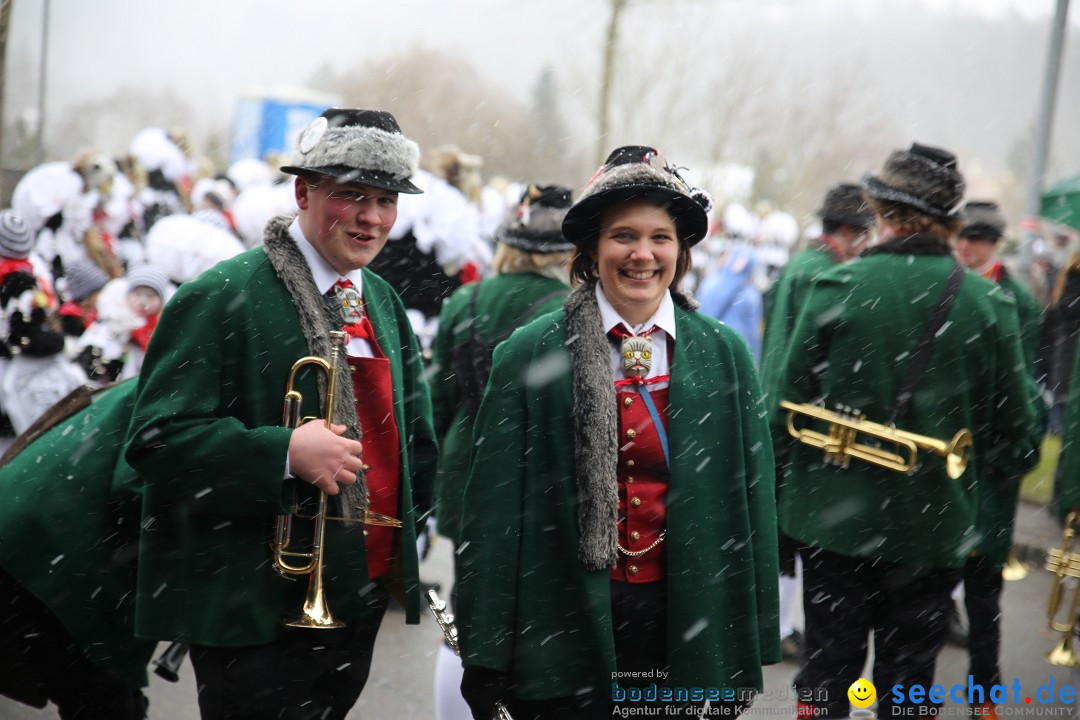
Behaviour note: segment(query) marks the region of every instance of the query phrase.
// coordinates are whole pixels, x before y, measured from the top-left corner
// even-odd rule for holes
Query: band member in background
[[[764,330],[761,375],[767,406],[772,408],[781,398],[776,397],[776,384],[784,351],[795,325],[798,313],[802,308],[814,280],[829,269],[858,255],[866,244],[872,231],[873,219],[860,187],[852,184],[839,184],[829,190],[817,215],[821,218],[822,235],[784,267],[768,295],[768,315]],[[794,603],[800,586],[801,576],[796,544],[781,532],[779,540],[781,577],[779,582],[780,602],[780,629],[784,658],[797,659],[801,654],[802,636],[794,627],[792,619]],[[782,491],[784,466],[777,466],[777,496]]]
[[[870,420],[919,435],[948,440],[964,427],[972,432],[975,451],[960,479],[950,479],[943,457],[924,449],[909,476],[854,458],[847,467],[826,463],[822,450],[790,439],[786,428],[787,410],[773,412],[774,438],[780,464],[791,463],[780,497],[780,527],[801,545],[806,623],[803,663],[794,683],[800,691],[826,691],[799,708],[801,715],[840,719],[850,714],[846,691],[863,671],[869,630],[875,634],[874,683],[879,687],[931,685],[935,659],[945,639],[950,596],[972,547],[978,485],[986,481],[994,447],[1016,448],[1015,460],[1038,455],[1037,413],[1031,399],[1012,299],[955,263],[948,243],[962,224],[959,213],[964,184],[954,156],[945,150],[916,144],[890,155],[880,176],[867,175],[862,184],[875,215],[880,242],[855,261],[826,272],[813,285],[784,355],[775,400],[853,408]],[[878,717],[889,717],[905,708],[894,704],[892,693],[878,695]],[[933,701],[901,703],[933,709]]]
[[[873,228],[874,218],[859,186],[851,184],[838,184],[827,192],[822,208],[817,211],[822,223],[822,234],[785,266],[768,294],[761,367],[762,386],[769,403],[775,400],[775,384],[782,359],[799,313],[814,280],[828,270],[857,256],[867,244]]]
[[[407,623],[420,621],[415,535],[428,509],[436,455],[420,352],[399,298],[379,277],[364,269],[385,243],[395,219],[398,193],[417,192],[410,181],[419,153],[388,112],[331,109],[299,135],[295,164],[281,169],[294,175],[298,216],[278,218],[267,224],[264,245],[224,262],[182,287],[164,309],[145,356],[125,458],[145,481],[139,560],[136,631],[141,637],[189,642],[203,718],[344,718],[367,680],[375,636],[392,592],[405,606]],[[269,548],[277,516],[291,512],[295,499],[304,507],[319,490],[330,496],[330,515],[364,522],[327,521],[323,547],[325,591],[330,612],[346,627],[318,631],[284,626],[283,621],[300,613],[306,584],[277,576]],[[293,362],[304,355],[329,356],[331,330],[348,332],[348,367],[339,369],[334,422],[311,421],[294,430],[281,427],[282,398]],[[303,416],[320,416],[321,394],[312,375],[303,375],[297,387],[304,396]],[[311,523],[296,515],[291,526],[297,551],[312,538]],[[367,522],[378,515],[400,520],[401,528]]]
[[[954,243],[956,257],[968,269],[999,285],[1011,295],[1016,303],[1025,361],[1033,374],[1039,343],[1042,308],[1029,290],[1011,274],[996,253],[999,244],[1005,233],[1005,221],[996,202],[971,200],[966,203],[963,210],[964,223]]]
[[[97,394],[88,408],[88,395],[78,399],[72,395],[48,413],[69,413],[81,404],[83,408],[53,424],[52,428],[23,448],[28,433],[11,449],[0,472],[0,616],[0,693],[40,709],[52,702],[63,720],[139,720],[146,717],[147,700],[139,689],[147,684],[147,665],[157,642],[134,637],[137,543],[140,518],[139,478],[121,456],[134,401],[135,382],[126,382]]]
[[[1003,446],[995,448],[994,460],[987,464],[988,480],[979,488],[976,533],[979,541],[964,566],[963,578],[964,602],[968,618],[969,671],[975,682],[987,687],[1001,683],[1000,657],[1002,572],[1010,550],[1022,475],[1017,473],[1004,474],[1000,471],[1026,466],[1024,459],[1014,458],[1003,461],[996,458],[1026,449]],[[1005,232],[1005,221],[996,203],[991,201],[968,201],[963,208],[963,225],[954,243],[956,257],[968,269],[997,284],[1014,300],[1027,372],[1031,378],[1032,403],[1039,418],[1040,436],[1045,433],[1047,418],[1046,407],[1035,383],[1035,362],[1041,330],[1041,308],[1033,296],[1012,276],[994,252]],[[996,720],[997,713],[993,702],[981,702],[983,716]]]
[[[444,304],[439,321],[439,330],[433,345],[432,396],[436,432],[440,442],[440,464],[437,484],[438,532],[459,545],[458,522],[472,447],[474,419],[489,378],[493,349],[519,327],[547,313],[558,310],[569,291],[571,257],[574,246],[562,236],[562,222],[571,203],[571,190],[563,186],[527,186],[514,213],[496,230],[497,247],[494,260],[495,276],[460,288]],[[436,673],[436,718],[451,717],[450,707],[457,705],[468,713],[460,694],[461,662],[445,643],[441,648]]]
[[[706,235],[709,197],[694,189],[652,147],[632,146],[615,149],[567,214],[562,233],[578,247],[571,271],[578,285],[561,309],[524,327],[496,349],[491,378],[476,421],[471,469],[463,500],[458,561],[458,620],[465,673],[461,689],[476,718],[490,718],[494,701],[503,699],[514,719],[611,717],[611,703],[637,693],[695,687],[762,688],[761,665],[780,660],[776,613],[776,545],[772,455],[757,377],[747,345],[734,331],[701,314],[677,288],[690,263],[690,248]]]

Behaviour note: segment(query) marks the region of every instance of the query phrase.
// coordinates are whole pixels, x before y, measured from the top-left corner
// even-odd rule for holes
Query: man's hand
[[[289,463],[291,474],[316,486],[328,495],[339,494],[339,485],[349,485],[356,483],[356,474],[364,466],[361,459],[362,445],[359,441],[342,437],[346,430],[345,425],[331,425],[328,430],[325,421],[320,419],[308,422],[293,431],[289,445]]]

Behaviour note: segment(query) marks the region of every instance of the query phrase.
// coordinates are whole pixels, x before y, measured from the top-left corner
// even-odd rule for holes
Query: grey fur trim
[[[377,128],[362,126],[344,126],[327,129],[318,142],[308,153],[296,152],[291,165],[311,167],[329,167],[342,165],[350,168],[382,171],[398,179],[407,180],[417,172],[420,153],[418,144],[399,133],[393,133]]]
[[[567,297],[563,307],[571,362],[574,409],[574,430],[575,474],[578,494],[579,558],[587,570],[601,570],[613,566],[617,560],[618,491],[617,480],[618,445],[617,432],[617,405],[608,344],[595,294],[595,281],[580,286]]]
[[[652,186],[666,188],[683,195],[690,196],[691,187],[679,182],[679,178],[670,173],[658,170],[644,163],[627,163],[612,167],[601,174],[588,186],[584,189],[578,199],[578,203],[592,195],[619,187],[637,185]]]
[[[289,232],[292,217],[282,216],[273,219],[266,225],[264,247],[271,264],[284,283],[296,307],[310,354],[327,359],[330,355],[330,331],[338,327],[331,321],[337,312],[335,305],[318,291],[307,262]],[[362,437],[353,394],[353,386],[347,364],[343,362],[339,368],[337,382],[335,423],[346,425],[346,437],[358,440]],[[343,517],[361,518],[368,505],[368,493],[364,475],[359,472],[356,485],[341,485],[339,495],[329,497],[334,510]],[[324,398],[326,390],[325,377],[320,373],[318,377],[319,392]]]
[[[700,307],[700,303],[693,296],[691,292],[671,287],[670,291],[674,303],[678,306],[689,311],[695,311]]]
[[[608,342],[596,297],[595,280],[580,286],[568,295],[563,307],[572,370],[575,470],[578,497],[579,559],[587,570],[602,570],[617,562],[618,488],[617,478],[618,449],[618,411]],[[671,288],[673,302],[690,312],[699,306],[691,295]]]

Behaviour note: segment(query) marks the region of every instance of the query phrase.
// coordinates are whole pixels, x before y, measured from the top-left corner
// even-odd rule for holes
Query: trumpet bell
[[[1069,668],[1075,668],[1080,667],[1080,660],[1073,650],[1071,637],[1067,636],[1062,636],[1057,643],[1048,653],[1045,658],[1047,662],[1058,667]]]
[[[967,428],[959,430],[947,446],[945,451],[946,465],[946,470],[949,478],[954,480],[959,478],[963,475],[970,460],[973,446],[973,436]]]
[[[332,629],[346,627],[344,623],[333,618],[328,607],[322,582],[321,567],[319,573],[311,573],[309,581],[309,588],[301,614],[294,619],[285,621],[285,625],[290,627],[314,629]]]
[[[1028,573],[1028,569],[1026,565],[1018,560],[1014,552],[1010,551],[1005,565],[1002,570],[1002,576],[1004,581],[1016,581],[1024,579]]]

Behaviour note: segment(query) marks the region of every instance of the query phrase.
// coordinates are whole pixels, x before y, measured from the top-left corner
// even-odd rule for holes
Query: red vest
[[[396,518],[401,518],[399,495],[400,470],[399,435],[394,416],[393,391],[390,363],[372,338],[371,342],[376,358],[347,357],[352,376],[358,416],[362,433],[362,459],[367,468],[365,477],[368,489],[370,511]],[[389,573],[395,550],[395,527],[364,525],[369,578],[374,579]]]
[[[619,499],[618,514],[618,537],[621,548],[633,552],[643,550],[654,543],[666,526],[666,497],[669,475],[659,437],[645,403],[635,388],[617,389],[617,400],[619,412],[618,431],[619,446],[617,475]],[[616,566],[611,569],[610,576],[612,580],[637,583],[658,581],[666,577],[666,543],[661,542],[643,555],[627,556],[620,550]],[[665,429],[668,425],[668,389],[649,391]]]

